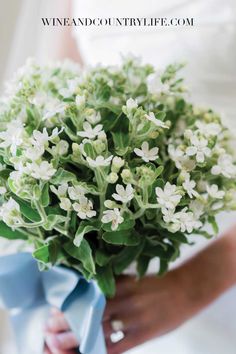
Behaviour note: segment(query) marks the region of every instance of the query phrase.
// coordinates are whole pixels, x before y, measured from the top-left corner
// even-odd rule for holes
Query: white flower
[[[100,124],[97,125],[93,128],[90,123],[84,121],[83,126],[84,131],[78,131],[77,134],[78,136],[83,137],[90,139],[94,139],[95,138],[102,132],[103,126]]]
[[[121,157],[115,156],[112,161],[112,171],[116,172],[117,173],[119,172],[120,168],[124,166],[125,162]]]
[[[56,170],[56,169],[53,168],[52,164],[48,163],[48,161],[43,161],[38,164],[34,162],[30,163],[27,163],[27,166],[30,171],[31,176],[37,179],[48,180],[55,174]]]
[[[151,122],[158,127],[163,128],[169,128],[169,126],[167,125],[162,121],[156,118],[153,112],[149,112],[151,113],[145,115],[145,118]]]
[[[186,191],[190,198],[193,198],[194,195],[195,197],[199,194],[193,189],[196,187],[196,182],[192,180],[190,180],[190,175],[191,174],[187,173],[185,175],[185,181],[183,183],[183,187],[185,191]]]
[[[60,204],[59,204],[61,209],[65,210],[66,211],[70,211],[71,209],[72,204],[69,198],[61,198],[60,200]]]
[[[0,144],[0,148],[5,148],[10,147],[10,150],[13,155],[17,154],[16,153],[17,147],[19,147],[23,142],[24,134],[24,128],[23,123],[17,120],[15,120],[7,124],[7,129],[4,131],[0,132],[0,140],[3,140]]]
[[[98,156],[97,156],[95,160],[94,160],[89,157],[87,157],[87,161],[90,167],[102,167],[109,166],[113,157],[113,155],[112,155],[107,158],[103,158],[105,157],[100,155]]]
[[[49,138],[49,141],[53,141],[64,129],[64,127],[62,127],[59,131],[59,128],[57,127],[55,127],[52,132],[52,133]]]
[[[126,102],[126,106],[129,112],[130,111],[133,109],[136,109],[138,106],[137,100],[135,100],[131,98],[129,98]]]
[[[173,145],[169,145],[168,150],[170,157],[175,163],[176,167],[177,168],[182,170],[183,169],[187,171],[192,171],[195,167],[196,164],[194,160],[191,160],[188,156],[184,155],[184,154],[183,150],[179,147],[175,148]]]
[[[86,96],[82,96],[78,95],[77,94],[75,102],[78,107],[80,107],[84,105],[86,100],[85,97]]]
[[[179,212],[175,213],[174,216],[173,222],[176,226],[178,225],[179,226],[178,230],[182,231],[180,232],[185,232],[192,233],[194,229],[199,229],[202,225],[202,223],[198,220],[196,220],[193,213],[191,212],[187,212],[187,208],[185,208]]]
[[[53,117],[58,114],[64,114],[66,109],[67,105],[66,103],[54,98],[48,98],[46,106],[44,108],[42,121],[47,120]]]
[[[43,155],[45,151],[43,146],[34,146],[32,147],[31,147],[27,149],[26,148],[25,155],[26,157],[33,161],[37,160]]]
[[[227,154],[224,154],[218,157],[217,165],[213,166],[211,170],[211,172],[213,175],[217,175],[221,174],[226,177],[228,178],[232,178],[236,176],[236,167],[233,163],[232,160],[232,156],[231,156]]]
[[[174,213],[174,209],[170,209],[162,208],[163,220],[167,223],[171,223],[173,221]]]
[[[78,217],[81,219],[91,218],[95,216],[96,216],[96,211],[93,210],[93,205],[92,201],[88,200],[88,198],[84,196],[80,196],[78,199],[78,204],[77,202],[73,204],[73,208],[77,213]]]
[[[146,141],[142,143],[141,148],[142,149],[135,148],[134,151],[136,155],[142,158],[145,162],[154,161],[158,158],[158,153],[159,149],[157,147],[151,148],[149,151],[149,145]]]
[[[77,185],[73,187],[69,187],[68,189],[68,193],[71,200],[78,200],[82,195],[83,197],[86,191],[84,188],[79,185]]]
[[[119,177],[118,177],[117,173],[113,172],[112,172],[107,176],[106,181],[111,184],[112,184],[116,183]]]
[[[67,154],[69,148],[69,144],[68,142],[64,140],[60,140],[56,145],[52,147],[51,151],[53,155],[54,156],[59,155],[63,155]]]
[[[14,165],[15,171],[13,171],[10,173],[10,177],[13,181],[17,182],[24,174],[29,175],[30,173],[30,169],[26,166],[24,165],[22,161],[18,161],[20,162],[15,162]]]
[[[68,188],[68,184],[66,183],[64,183],[60,185],[59,186],[57,190],[56,187],[52,185],[50,187],[51,191],[59,197],[60,199],[66,196]]]
[[[13,198],[10,198],[8,201],[3,204],[2,205],[0,208],[0,218],[9,226],[14,226],[23,222],[19,205]]]
[[[64,88],[64,87],[59,90],[60,95],[64,97],[64,98],[68,98],[74,95],[75,94],[77,89],[80,82],[78,79],[72,79],[74,80],[69,80],[67,83],[68,88]]]
[[[190,140],[192,145],[186,149],[186,153],[188,156],[192,156],[196,155],[196,161],[200,163],[202,163],[205,161],[205,157],[209,157],[211,155],[211,151],[209,147],[206,145],[208,145],[208,141],[206,139],[195,137],[197,136],[192,136]]]
[[[175,208],[178,204],[180,201],[182,197],[180,194],[178,194],[177,186],[173,184],[172,186],[168,181],[164,187],[164,191],[162,188],[156,186],[155,193],[156,191],[157,201],[163,209],[175,209]]]
[[[33,145],[43,147],[48,144],[49,137],[46,127],[45,129],[44,127],[43,132],[37,131],[39,130],[34,130],[32,134],[33,137],[30,140]]]
[[[205,136],[205,137],[216,136],[221,132],[222,128],[219,123],[205,123],[198,120],[195,124],[199,130],[199,132]]]
[[[224,205],[223,201],[219,201],[214,203],[211,205],[212,210],[216,210],[221,209]]]
[[[117,184],[116,187],[116,192],[118,193],[113,193],[112,196],[115,200],[119,201],[125,204],[132,200],[134,196],[133,191],[134,193],[134,190],[131,184],[128,184],[125,189],[124,186],[119,184]]]
[[[98,112],[94,111],[92,114],[88,115],[85,117],[86,119],[89,123],[94,125],[100,122],[101,120],[101,116],[100,112]]]
[[[193,212],[195,219],[199,219],[204,213],[204,205],[201,201],[197,200],[193,200],[192,202],[191,200],[189,207],[192,212]]]
[[[34,96],[33,96],[28,99],[30,103],[39,107],[41,107],[43,106],[48,102],[49,98],[47,93],[46,92],[42,92],[37,90],[34,94]]]
[[[152,94],[160,94],[161,92],[166,93],[170,92],[169,91],[169,85],[165,83],[162,83],[162,82],[159,71],[155,73],[151,74],[147,77],[147,81],[148,91]]]
[[[114,231],[118,228],[119,224],[123,223],[124,219],[121,215],[120,210],[117,208],[115,208],[111,210],[107,210],[103,212],[103,216],[101,220],[104,223],[112,223],[111,228]]]
[[[208,184],[207,187],[207,191],[210,197],[216,199],[221,199],[225,196],[225,192],[218,189],[218,185],[214,184],[210,186]]]
[[[48,146],[48,142],[53,140],[54,139],[62,132],[64,128],[61,128],[59,131],[58,127],[57,127],[53,129],[51,136],[49,136],[49,135],[46,128],[43,128],[43,131],[34,130],[30,139],[30,142],[35,146],[40,147],[44,147]]]

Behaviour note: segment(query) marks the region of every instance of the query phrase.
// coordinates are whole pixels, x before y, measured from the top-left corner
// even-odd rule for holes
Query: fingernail
[[[57,345],[58,347],[58,342],[56,336],[50,334],[46,334],[45,339],[46,344],[47,344],[51,351],[54,350],[56,350]],[[56,352],[54,353],[56,354]]]

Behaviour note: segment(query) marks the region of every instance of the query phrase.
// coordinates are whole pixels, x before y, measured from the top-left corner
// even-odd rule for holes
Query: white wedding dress
[[[232,128],[236,128],[235,112],[236,82],[236,73],[235,69],[236,57],[236,0],[227,0],[223,2],[219,0],[168,0],[162,1],[150,0],[91,0],[73,0],[73,17],[184,17],[194,17],[195,27],[141,27],[78,27],[73,29],[73,33],[78,43],[78,47],[84,62],[88,64],[116,64],[120,62],[120,55],[130,53],[142,57],[144,62],[151,63],[160,68],[174,61],[181,61],[188,62],[183,74],[186,79],[186,84],[190,88],[192,101],[201,105],[206,105],[214,108],[223,115],[225,120]],[[236,293],[236,288],[233,288],[202,313],[174,332],[159,339],[150,342],[131,351],[130,354],[142,354],[148,351],[151,354],[221,354],[225,352],[232,354],[236,354],[236,307],[235,303]],[[0,354],[13,354],[14,350],[6,339],[9,335],[9,328],[3,326],[4,318],[0,313]],[[181,262],[206,245],[206,241],[202,239],[194,248],[184,247],[182,251],[182,258],[174,266]],[[235,219],[236,213],[229,215],[220,215],[219,219],[221,231],[226,230]],[[0,250],[11,251],[0,239]],[[156,269],[156,264],[154,263],[150,271]],[[56,12],[49,15],[57,16]]]

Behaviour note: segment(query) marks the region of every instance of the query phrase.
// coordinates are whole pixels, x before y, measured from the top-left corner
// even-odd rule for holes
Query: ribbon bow
[[[101,323],[105,305],[105,298],[97,285],[94,281],[87,282],[81,275],[74,271],[63,267],[55,267],[48,271],[40,272],[36,262],[29,253],[20,253],[12,255],[0,257],[0,298],[5,308],[10,310],[11,318],[17,344],[18,354],[42,354],[44,342],[43,327],[47,318],[49,307],[53,306],[58,308],[64,313],[66,318],[80,345],[79,349],[79,353],[86,354],[106,354],[105,342]]]

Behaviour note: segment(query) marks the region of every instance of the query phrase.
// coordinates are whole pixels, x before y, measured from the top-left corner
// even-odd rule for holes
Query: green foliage
[[[88,271],[91,277],[92,276],[96,274],[96,272],[95,265],[93,257],[91,248],[88,242],[84,239],[81,242],[79,247],[76,247],[73,243],[69,242],[67,242],[64,246],[65,251],[72,257],[81,262],[86,271]]]
[[[21,230],[11,230],[13,229],[9,227],[2,221],[0,221],[0,237],[3,237],[9,239],[9,240],[22,239],[22,240],[27,239],[27,235],[24,234],[19,231]]]

